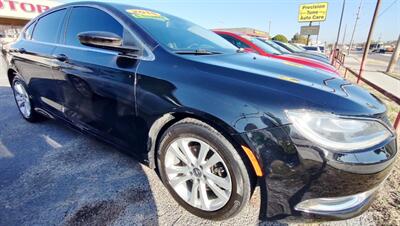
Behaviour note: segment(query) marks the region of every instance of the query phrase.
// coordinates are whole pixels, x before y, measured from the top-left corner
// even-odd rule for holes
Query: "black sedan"
[[[284,61],[271,59],[241,51],[213,32],[174,16],[130,5],[90,2],[81,2],[59,6],[39,16],[26,25],[19,39],[6,52],[8,76],[20,114],[29,122],[37,122],[47,118],[54,118],[74,128],[118,147],[158,171],[163,182],[176,201],[189,211],[201,217],[215,220],[229,218],[239,212],[248,202],[255,186],[259,185],[266,198],[262,200],[262,211],[270,219],[290,217],[307,217],[350,218],[364,211],[387,176],[397,153],[395,133],[387,119],[385,105],[371,94],[331,73]]]

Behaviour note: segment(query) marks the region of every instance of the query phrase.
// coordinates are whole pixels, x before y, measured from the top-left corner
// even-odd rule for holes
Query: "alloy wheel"
[[[25,118],[29,118],[31,115],[31,105],[30,101],[29,96],[24,86],[20,81],[16,81],[13,87],[15,99],[17,103],[19,109],[22,114]]]
[[[183,200],[192,206],[207,211],[214,211],[224,207],[229,200],[232,192],[232,179],[226,164],[222,158],[210,145],[203,141],[196,138],[188,137],[186,138],[179,138],[173,141],[168,148],[165,157],[165,171],[167,175],[169,184]]]

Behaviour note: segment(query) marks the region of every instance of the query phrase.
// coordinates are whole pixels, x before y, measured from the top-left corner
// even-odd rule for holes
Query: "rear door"
[[[131,45],[134,41],[123,25],[112,16],[101,9],[87,6],[77,6],[70,9],[69,18],[64,32],[65,38],[60,46],[55,49],[54,54],[59,60],[57,70],[54,71],[54,75],[58,81],[63,100],[64,116],[75,125],[83,129],[101,136],[115,144],[130,148],[134,147],[136,139],[135,133],[136,127],[135,89],[134,85],[135,73],[139,60],[133,60],[128,64],[122,60],[119,52],[82,45],[78,38],[78,33],[91,31],[110,32],[124,38],[124,45]]]
[[[38,21],[32,24],[27,28],[20,41],[13,45],[12,49],[14,50],[14,64],[18,72],[24,79],[28,86],[29,91],[32,95],[35,104],[53,113],[58,114],[60,113],[61,107],[60,103],[57,103],[58,96],[57,86],[52,74],[52,68],[54,65],[54,59],[52,54],[58,41],[61,27],[66,14],[66,8],[50,13],[38,19]]]

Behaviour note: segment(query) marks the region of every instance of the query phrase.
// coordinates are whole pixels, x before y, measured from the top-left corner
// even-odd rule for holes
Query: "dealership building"
[[[11,36],[16,35],[25,24],[33,18],[51,8],[61,4],[58,1],[44,0],[0,0],[0,34],[7,36]]]

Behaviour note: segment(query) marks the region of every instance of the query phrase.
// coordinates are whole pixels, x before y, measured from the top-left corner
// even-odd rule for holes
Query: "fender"
[[[206,123],[214,127],[228,139],[231,141],[237,150],[241,150],[240,146],[247,143],[239,136],[235,136],[239,133],[232,126],[220,119],[216,117],[200,111],[191,109],[179,109],[174,112],[170,112],[163,115],[153,122],[148,132],[147,151],[148,166],[153,169],[157,167],[156,157],[157,147],[158,142],[162,135],[165,130],[170,126],[176,122],[188,117],[197,119]]]

